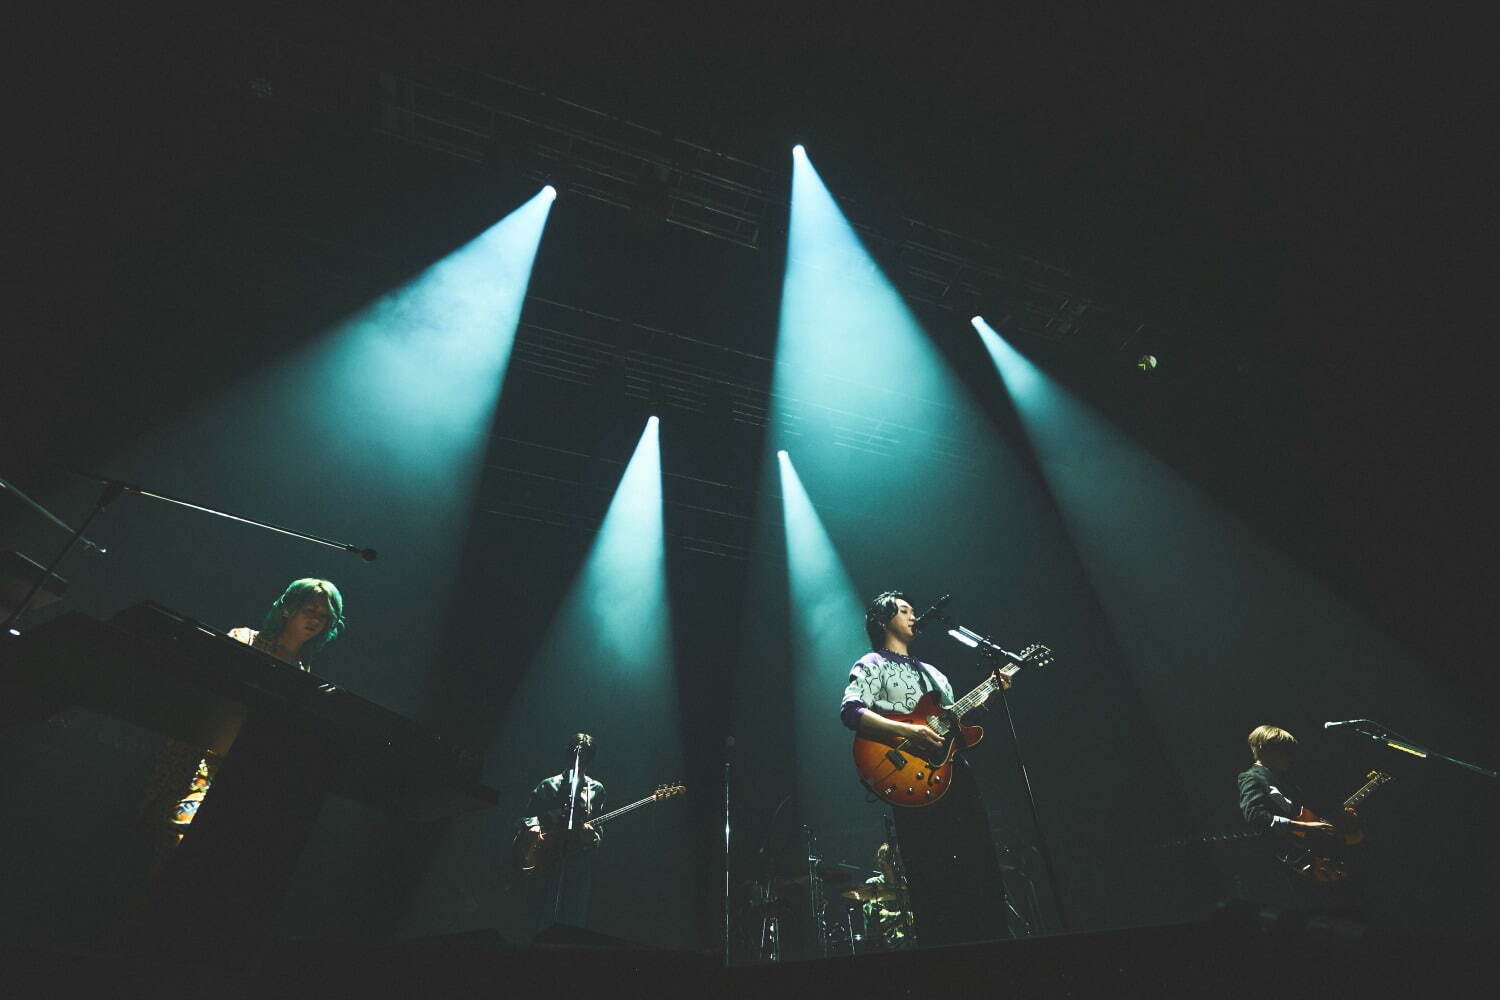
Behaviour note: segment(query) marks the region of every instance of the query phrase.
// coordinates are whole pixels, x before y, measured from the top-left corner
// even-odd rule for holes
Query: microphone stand
[[[0,634],[9,633],[25,614],[46,582],[74,545],[81,541],[101,554],[107,551],[84,538],[84,533],[100,513],[124,491],[124,484],[101,479],[103,486],[93,508],[76,530],[72,530],[69,539],[39,575],[23,599],[0,626]],[[41,510],[56,523],[64,524],[33,502],[33,506]],[[24,496],[11,485],[5,482],[5,486]]]
[[[731,962],[731,881],[730,858],[731,835],[730,792],[730,780],[732,753],[735,743],[733,735],[725,738],[725,755],[723,784],[724,790],[724,871],[723,904],[724,913],[723,944],[724,966],[728,968]]]
[[[123,492],[154,499],[228,519],[324,546],[359,555],[366,561],[374,561],[379,554],[373,548],[365,548],[244,516],[155,491],[146,487],[67,469],[71,473],[104,485],[106,495],[111,499]]]
[[[1004,685],[997,688],[1000,702],[1004,710],[1037,839],[1038,847],[1051,891],[1061,931],[1068,931],[1068,922],[1048,843],[1041,824],[1035,796],[1023,756],[1017,729]],[[991,663],[997,660],[1005,660],[1018,665],[1024,661],[1022,657],[1005,649],[988,637],[962,626],[955,626],[947,617],[937,616],[937,620],[948,626],[948,635],[961,644],[977,651],[982,658]]]
[[[1381,724],[1372,720],[1361,720],[1349,727],[1355,732],[1387,747],[1404,752],[1423,759],[1440,759],[1474,772],[1493,780],[1500,780],[1500,772],[1452,757],[1408,740]]]
[[[802,828],[806,847],[806,872],[810,913],[817,944],[819,957],[829,957],[828,930],[824,921],[825,902],[823,896],[823,886],[819,870],[823,859],[818,853],[818,845],[816,837],[811,827],[804,824]]]
[[[582,755],[584,748],[582,743],[576,743],[573,748],[573,755],[568,783],[568,802],[566,814],[565,828],[558,856],[558,875],[553,895],[553,923],[558,923],[560,919],[563,885],[565,881],[564,874],[573,843],[574,833],[580,826],[577,822],[577,801],[580,784],[582,780],[581,767]]]
[[[33,498],[29,496],[13,483],[0,476],[0,489],[8,490],[15,494],[17,498],[58,527],[67,532],[73,533],[74,529]],[[107,554],[107,549],[89,539],[80,536],[79,541],[87,548],[101,555]]]
[[[42,573],[25,598],[0,627],[0,633],[9,630],[27,610],[44,583],[76,543],[81,540],[102,554],[105,550],[83,538],[83,534],[98,515],[112,502],[124,493],[148,497],[343,551],[358,554],[366,561],[374,561],[378,555],[375,549],[365,548],[258,520],[157,492],[142,486],[67,469],[71,473],[100,484],[102,489],[93,509]]]
[[[760,853],[761,864],[758,869],[765,876],[765,885],[757,901],[762,904],[760,938],[756,957],[757,961],[780,962],[781,926],[779,907],[782,901],[776,886],[776,858],[771,846],[777,820],[782,810],[792,797],[792,793],[787,793],[777,804],[766,826]]]

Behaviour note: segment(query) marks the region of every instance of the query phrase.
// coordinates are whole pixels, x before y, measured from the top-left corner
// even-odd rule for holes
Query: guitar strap
[[[919,661],[913,661],[919,677],[919,686],[924,693],[936,693],[940,705],[943,701],[944,695],[941,687],[932,676],[929,671],[929,666]]]

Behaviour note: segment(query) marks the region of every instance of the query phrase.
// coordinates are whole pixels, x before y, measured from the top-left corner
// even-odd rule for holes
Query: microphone
[[[913,624],[913,631],[919,633],[928,625],[939,618],[941,610],[952,600],[952,594],[945,594],[915,620]]]
[[[372,548],[361,549],[359,553],[364,561],[374,561],[377,559],[378,555],[377,551]]]
[[[1372,724],[1372,720],[1366,719],[1352,719],[1354,720],[1332,721],[1327,721],[1323,724],[1323,728],[1328,729],[1364,724]]]

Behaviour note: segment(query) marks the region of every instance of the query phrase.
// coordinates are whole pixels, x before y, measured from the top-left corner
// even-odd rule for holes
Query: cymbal
[[[895,887],[876,884],[857,887],[840,893],[841,897],[862,902],[887,902],[895,900],[900,896],[901,890]]]
[[[850,865],[830,863],[825,863],[818,866],[816,870],[818,877],[827,885],[839,885],[851,883],[865,874],[864,869]]]
[[[818,865],[813,873],[819,881],[826,885],[841,885],[851,883],[865,875],[865,869],[851,865],[826,862]],[[809,874],[803,873],[795,876],[777,878],[776,885],[805,884],[809,879]]]

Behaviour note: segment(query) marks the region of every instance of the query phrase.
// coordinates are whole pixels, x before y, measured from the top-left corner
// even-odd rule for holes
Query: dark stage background
[[[1369,716],[1455,756],[1494,765],[1492,424],[1486,353],[1494,253],[1491,62],[1462,24],[1270,5],[1218,18],[1188,5],[1134,13],[1064,13],[949,4],[908,20],[850,5],[759,4],[732,14],[679,4],[525,3],[317,14],[295,4],[51,14],[27,33],[8,173],[13,206],[0,473],[76,521],[94,490],[58,466],[89,470],[382,550],[372,564],[128,495],[89,532],[113,551],[67,559],[68,607],[103,617],[146,597],[221,628],[254,623],[288,579],[324,575],[343,587],[350,626],[314,669],[369,699],[482,746],[500,807],[446,823],[407,826],[337,800],[326,809],[279,930],[286,937],[373,942],[486,928],[525,940],[520,895],[502,866],[511,825],[575,727],[595,734],[612,806],[682,778],[690,793],[615,827],[594,889],[596,929],[657,946],[711,950],[720,946],[724,738],[733,734],[733,885],[797,865],[807,824],[828,858],[865,867],[882,834],[878,809],[859,800],[835,726],[844,663],[825,664],[829,755],[796,754],[796,634],[788,600],[774,449],[812,445],[812,428],[775,441],[768,429],[794,143],[800,142],[975,403],[967,433],[987,440],[984,471],[954,477],[900,437],[923,430],[924,411],[901,399],[852,416],[896,431],[799,471],[858,591],[908,587],[918,604],[952,590],[958,617],[1014,645],[1048,641],[1060,662],[1019,682],[1012,703],[1073,930],[1192,918],[1239,890],[1233,848],[1153,846],[1235,828],[1244,733],[1272,721],[1304,738],[1312,786],[1342,797],[1375,765],[1400,778],[1371,803],[1363,905],[1382,927],[1447,935],[1494,934],[1496,787],[1476,776],[1321,730],[1323,720]],[[401,475],[346,427],[339,395],[308,396],[297,366],[321,335],[520,206],[545,182],[557,189],[476,482]],[[670,631],[642,620],[640,653],[663,670],[621,677],[548,636],[650,413],[661,417]],[[1072,451],[1039,455],[968,321],[977,312],[1104,419]],[[1006,856],[1035,878],[1042,926],[1058,929],[1004,727],[996,716],[975,762]],[[65,929],[66,892],[7,915],[16,944],[78,944],[98,929]],[[44,561],[66,537],[0,492],[1,541]],[[78,722],[64,744],[128,781],[147,751]],[[95,796],[78,822],[109,832],[129,810],[123,796]],[[682,214],[702,178],[744,217]],[[978,679],[955,647],[930,649],[962,691]],[[950,249],[947,274],[911,263],[912,243]],[[859,621],[848,621],[848,659],[861,653]],[[53,862],[81,848],[60,836]]]

